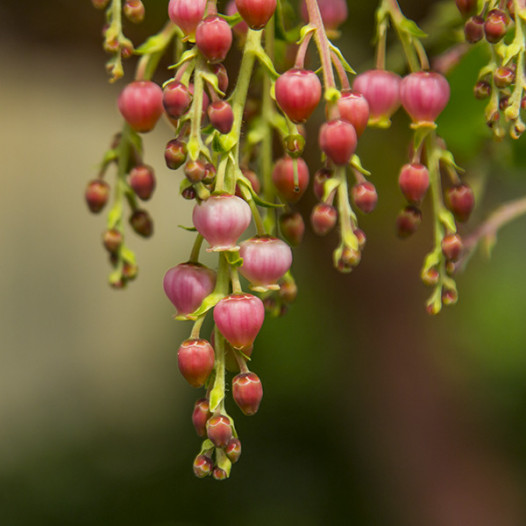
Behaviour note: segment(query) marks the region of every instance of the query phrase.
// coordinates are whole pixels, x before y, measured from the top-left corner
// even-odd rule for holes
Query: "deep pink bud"
[[[223,134],[229,133],[231,131],[234,119],[232,108],[229,103],[223,100],[213,102],[209,107],[207,111],[210,122],[214,128],[215,128]]]
[[[487,42],[494,44],[500,41],[506,35],[510,21],[508,15],[502,9],[492,9],[487,15],[484,24],[484,31]]]
[[[95,213],[99,213],[105,206],[109,198],[110,188],[108,184],[104,181],[100,179],[95,179],[90,182],[87,187],[85,193],[85,198],[88,206],[91,212]]]
[[[301,197],[307,188],[309,180],[309,173],[307,165],[302,158],[293,159],[289,157],[283,157],[276,162],[272,174],[272,180],[281,197],[285,200],[292,203],[297,202]],[[294,180],[295,170],[294,166],[297,162],[297,177],[298,175],[297,186]]]
[[[468,16],[471,14],[476,10],[477,6],[477,0],[455,0],[456,5],[458,9],[463,16]]]
[[[227,70],[223,64],[218,63],[211,65],[212,72],[216,75],[218,82],[218,86],[220,90],[224,93],[227,91],[229,83],[229,79]]]
[[[241,443],[238,438],[232,437],[225,448],[225,453],[232,463],[236,463],[238,461],[241,454]]]
[[[357,136],[353,126],[348,122],[341,119],[337,119],[325,123],[320,127],[319,136],[319,143],[321,149],[334,164],[339,165],[344,165],[348,164],[356,148],[357,140]]]
[[[243,259],[243,264],[239,269],[240,273],[251,282],[251,287],[253,290],[262,291],[269,289],[279,289],[277,282],[290,268],[292,261],[292,252],[288,244],[277,238],[266,236],[261,237],[256,237],[246,240],[241,244],[240,255]]]
[[[196,46],[209,63],[220,62],[224,60],[232,44],[232,32],[227,22],[217,15],[210,15],[200,22],[196,30]]]
[[[207,423],[207,434],[209,439],[213,442],[216,447],[222,448],[226,446],[232,437],[232,427],[229,418],[224,415],[217,415],[210,418]]]
[[[152,130],[163,112],[163,107],[162,103],[163,95],[162,89],[156,84],[150,81],[134,81],[126,86],[118,98],[118,107],[120,112],[126,121],[135,131],[144,133]]]
[[[257,297],[253,295],[245,293],[232,294],[220,300],[214,309],[213,314],[214,320],[219,330],[225,338],[234,348],[243,349],[251,346],[263,324],[264,318],[264,306],[262,301]]]
[[[348,15],[347,6],[347,2],[344,0],[318,0],[318,4],[323,24],[327,30],[334,30],[346,20]],[[307,22],[309,21],[308,12],[305,0],[303,0],[301,6],[301,11],[303,19]]]
[[[198,436],[203,437],[206,435],[206,423],[211,415],[209,411],[209,402],[206,398],[202,398],[195,402],[192,417],[192,421],[195,429]]]
[[[252,372],[238,374],[232,381],[232,391],[233,399],[244,414],[248,416],[253,415],[257,412],[263,396],[263,391],[261,382],[258,376]]]
[[[214,468],[212,460],[206,455],[200,454],[195,459],[193,465],[193,470],[195,475],[199,478],[204,478],[212,473],[213,468]]]
[[[181,373],[188,383],[194,387],[202,387],[213,370],[215,356],[214,351],[211,345],[207,340],[201,339],[190,339],[183,342],[179,348],[178,353],[178,365]]]
[[[447,260],[454,262],[458,260],[460,256],[463,249],[463,243],[461,237],[457,234],[447,234],[442,240],[441,245],[442,251]]]
[[[432,124],[440,114],[446,106],[449,100],[450,90],[449,85],[445,77],[438,73],[421,71],[410,74],[403,78],[400,84],[400,97],[402,105],[413,121],[418,124]]]
[[[302,69],[294,68],[284,73],[276,80],[275,87],[275,94],[277,103],[286,115],[295,123],[305,122],[309,117],[317,106],[320,100],[322,91],[320,80],[314,72]]]
[[[460,222],[466,222],[469,218],[474,206],[475,202],[473,191],[468,185],[463,183],[457,186],[449,188],[446,192],[446,202],[448,207],[452,212],[457,220]]]
[[[422,213],[417,207],[413,206],[407,206],[400,212],[397,218],[396,224],[398,236],[402,238],[406,238],[413,234],[417,230],[420,225],[422,221]]]
[[[195,204],[193,211],[193,222],[197,230],[205,239],[211,245],[209,250],[214,251],[236,250],[239,248],[236,244],[238,238],[246,229],[249,225],[252,217],[249,205],[242,199],[236,196],[230,195],[212,195],[205,201]]]
[[[409,164],[405,164],[400,171],[399,180],[399,185],[402,192],[405,197],[409,202],[416,203],[420,202],[422,200],[426,193],[430,183],[428,170],[425,165],[417,163],[413,163]]]
[[[319,235],[325,235],[335,227],[338,216],[336,208],[326,203],[318,203],[313,209],[311,215],[311,222],[314,232]]]
[[[369,105],[364,95],[356,91],[350,90],[343,90],[337,104],[340,115],[340,118],[352,124],[355,130],[357,137],[360,137],[367,125],[369,117]]]
[[[287,241],[287,242],[293,246],[299,245],[302,241],[305,229],[305,225],[302,217],[299,212],[291,212],[280,215],[280,229],[283,236]]]
[[[214,289],[216,280],[216,273],[212,270],[199,264],[193,263],[182,263],[168,270],[164,277],[163,284],[164,290],[167,296],[177,309],[178,315],[186,315],[192,313],[200,306],[202,302]]]
[[[194,33],[198,24],[204,16],[207,0],[170,0],[168,8],[168,13],[171,20],[178,26],[179,26],[186,35],[190,35]]]
[[[353,84],[353,88],[364,95],[368,102],[370,115],[369,120],[370,124],[376,124],[382,126],[388,125],[389,119],[400,106],[399,89],[401,78],[393,72],[382,70],[369,70],[357,76]]]
[[[378,198],[375,186],[368,181],[364,181],[354,186],[351,191],[354,203],[358,209],[365,213],[369,213],[373,211],[376,206]]]
[[[469,18],[466,22],[464,28],[464,32],[466,41],[473,44],[479,42],[484,36],[484,17],[476,15]]]
[[[129,183],[135,194],[142,200],[148,200],[151,196],[155,188],[156,183],[153,170],[150,166],[144,165],[138,165],[131,170],[129,176]]]
[[[135,232],[139,235],[143,237],[150,237],[153,233],[153,222],[151,217],[149,213],[145,210],[139,209],[134,210],[129,219],[129,222]]]
[[[163,105],[166,112],[171,119],[178,119],[186,113],[190,107],[192,100],[192,95],[187,86],[177,81],[173,81],[166,85],[163,91]]]
[[[251,29],[256,30],[262,29],[265,26],[272,16],[276,8],[276,0],[234,0],[238,11]]]
[[[169,169],[175,170],[179,168],[185,161],[187,157],[187,149],[186,144],[182,141],[178,139],[173,139],[168,142],[166,146],[164,155],[166,164]]]

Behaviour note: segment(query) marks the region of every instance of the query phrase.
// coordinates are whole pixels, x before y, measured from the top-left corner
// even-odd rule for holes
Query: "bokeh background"
[[[349,276],[334,272],[330,257],[336,238],[316,239],[310,231],[295,253],[294,271],[300,288],[297,302],[283,318],[268,320],[259,336],[252,366],[264,382],[265,395],[259,414],[247,419],[230,403],[243,444],[243,454],[227,483],[195,479],[190,466],[200,444],[189,419],[197,392],[186,384],[177,371],[176,349],[190,328],[172,320],[173,308],[161,290],[163,272],[187,257],[193,237],[176,226],[190,222],[191,205],[177,196],[180,175],[165,169],[161,152],[171,132],[162,124],[145,137],[146,161],[157,169],[158,189],[149,207],[156,223],[152,240],[133,239],[141,276],[125,291],[112,291],[105,282],[109,269],[100,239],[105,217],[89,215],[83,200],[84,189],[121,121],[114,102],[122,86],[107,83],[100,35],[104,17],[86,0],[0,1],[0,142],[2,154],[0,211],[0,525],[9,526],[125,525],[130,526],[251,525],[472,526],[517,526],[526,524],[524,501],[526,466],[526,282],[524,278],[526,219],[519,220],[502,230],[490,262],[478,253],[458,279],[460,303],[432,319],[423,312],[427,291],[418,279],[421,262],[432,241],[427,208],[423,227],[411,240],[399,241],[393,225],[403,201],[395,180],[408,152],[407,118],[399,114],[390,132],[367,131],[358,148],[365,166],[371,170],[381,198],[376,213],[359,219],[369,239],[361,265]],[[472,99],[471,90],[481,58],[475,51],[450,74],[455,101],[442,118],[443,133],[476,187],[486,182],[468,232],[499,202],[525,194],[523,138],[515,146],[491,144],[481,119],[483,105]],[[374,2],[349,2],[350,17],[343,29],[341,48],[360,71],[371,64]],[[126,29],[136,43],[163,24],[167,1],[145,1],[148,17],[143,26]],[[432,23],[437,2],[401,1],[408,15]],[[301,208],[306,215],[315,199],[309,194]],[[322,113],[312,122],[311,145]],[[319,162],[315,154],[309,160],[313,172]]]

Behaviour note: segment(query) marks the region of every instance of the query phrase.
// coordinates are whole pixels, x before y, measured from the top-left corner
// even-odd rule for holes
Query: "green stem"
[[[340,223],[340,233],[343,244],[357,251],[359,250],[359,245],[358,240],[354,232],[353,226],[356,222],[356,217],[351,207],[349,200],[349,194],[345,167],[336,167],[335,177],[339,182],[337,190],[339,219]]]
[[[135,76],[135,80],[150,80],[157,67],[160,60],[176,34],[181,33],[178,27],[171,22],[168,22],[160,32],[154,37],[157,37],[161,46],[161,48],[152,53],[143,55],[138,63]]]
[[[201,234],[197,234],[190,256],[189,262],[194,263],[198,263],[200,250],[204,239],[202,235]]]
[[[199,339],[200,335],[200,330],[206,317],[206,314],[204,314],[201,316],[195,321],[191,332],[190,339]]]

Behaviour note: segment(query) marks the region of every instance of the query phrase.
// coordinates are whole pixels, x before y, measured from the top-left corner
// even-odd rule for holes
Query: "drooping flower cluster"
[[[302,241],[306,225],[296,206],[311,182],[317,201],[309,217],[313,231],[320,236],[337,229],[338,239],[333,255],[334,268],[348,274],[360,263],[367,238],[354,211],[369,214],[379,201],[376,189],[356,152],[367,125],[388,128],[394,115],[401,106],[411,121],[413,136],[408,162],[399,169],[398,184],[406,203],[395,222],[400,238],[414,234],[422,220],[421,203],[431,193],[434,246],[425,259],[421,278],[434,289],[426,308],[434,314],[458,298],[452,274],[464,248],[456,223],[468,220],[474,204],[473,190],[460,179],[458,168],[443,139],[437,133],[437,120],[449,101],[449,84],[442,74],[430,70],[419,27],[404,16],[394,0],[381,0],[377,13],[377,66],[356,76],[352,85],[349,78],[354,72],[332,40],[349,14],[345,0],[302,0],[295,27],[286,16],[299,6],[286,0],[231,0],[220,13],[215,0],[169,0],[166,26],[136,49],[122,32],[121,14],[135,22],[145,17],[141,0],[116,0],[92,0],[97,7],[108,9],[104,48],[112,55],[107,67],[113,81],[122,76],[122,60],[134,53],[140,56],[134,81],[123,88],[117,102],[125,124],[105,154],[98,177],[89,183],[85,195],[90,210],[98,214],[109,201],[112,188],[105,176],[110,165],[118,166],[111,207],[103,240],[113,269],[109,279],[112,286],[121,289],[138,274],[135,256],[125,243],[125,218],[136,233],[146,238],[153,234],[153,221],[140,202],[149,200],[157,184],[153,169],[144,162],[141,134],[151,131],[163,116],[171,131],[163,153],[167,168],[181,173],[180,195],[194,203],[190,231],[196,238],[189,258],[166,271],[163,283],[165,293],[175,307],[177,319],[194,322],[188,338],[178,346],[178,363],[181,374],[192,387],[205,389],[193,408],[192,421],[202,444],[193,466],[196,476],[226,479],[241,453],[241,443],[227,405],[227,392],[244,415],[255,415],[264,395],[261,380],[248,366],[257,356],[253,349],[267,314],[282,315],[298,293],[291,271],[293,247]],[[472,17],[465,23],[467,40],[475,43],[478,34],[494,47],[501,64],[492,74],[490,90],[486,90],[487,71],[477,85],[480,92],[498,93],[499,107],[518,131],[522,122],[501,102],[507,94],[512,109],[522,91],[523,52],[501,41],[515,16],[516,36],[523,25],[508,3],[505,11],[490,2],[487,12]],[[401,40],[409,72],[404,77],[386,69],[386,32],[392,26]],[[316,112],[326,116],[315,132],[320,154],[320,164],[309,168],[303,157],[308,122]],[[172,74],[160,87],[152,78],[162,56],[174,50]],[[223,62],[238,42],[242,59],[235,82]],[[457,6],[466,17],[474,13],[476,2],[456,0]],[[308,70],[306,58],[316,46],[320,70]],[[202,244],[217,260],[210,268],[201,263]],[[210,333],[203,335],[205,324],[213,325]],[[442,176],[451,183],[443,192]],[[233,373],[228,389],[227,371]],[[246,232],[253,225],[256,234]]]

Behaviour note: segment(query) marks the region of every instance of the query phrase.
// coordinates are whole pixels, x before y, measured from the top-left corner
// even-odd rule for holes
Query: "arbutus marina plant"
[[[335,270],[348,274],[360,264],[366,240],[355,213],[373,213],[378,197],[373,176],[359,159],[360,138],[368,126],[388,130],[397,111],[406,111],[412,136],[406,165],[393,167],[393,190],[397,181],[407,204],[392,222],[402,239],[413,234],[423,220],[422,200],[431,200],[428,220],[433,224],[432,248],[424,260],[420,278],[433,290],[425,306],[431,315],[458,301],[455,277],[480,241],[493,241],[499,228],[526,213],[526,197],[507,203],[476,229],[459,232],[475,207],[475,196],[447,144],[448,137],[441,134],[439,118],[451,98],[447,74],[476,43],[490,58],[473,81],[475,98],[488,100],[484,116],[496,139],[518,138],[525,129],[520,112],[526,108],[525,42],[526,4],[523,0],[496,1],[444,0],[452,14],[441,32],[455,31],[462,37],[447,44],[439,57],[429,57],[425,46],[428,35],[402,12],[396,0],[380,0],[376,13],[375,64],[356,73],[334,42],[349,13],[343,0],[234,0],[224,4],[211,0],[169,0],[165,26],[136,49],[123,32],[123,18],[140,23],[147,11],[140,0],[93,0],[94,7],[107,10],[103,49],[111,55],[106,67],[112,82],[123,76],[123,61],[138,56],[134,79],[119,92],[118,108],[125,122],[102,159],[98,177],[88,183],[85,196],[90,212],[99,213],[111,202],[103,241],[111,262],[110,286],[121,289],[137,276],[137,263],[125,230],[126,218],[136,234],[149,238],[153,233],[153,219],[138,203],[150,199],[158,183],[152,168],[145,163],[141,134],[151,131],[165,115],[167,141],[164,156],[168,170],[181,170],[180,198],[194,201],[192,220],[193,247],[189,256],[168,270],[164,277],[164,291],[177,310],[177,319],[194,323],[187,339],[179,345],[178,360],[181,373],[191,386],[205,389],[194,407],[193,424],[203,441],[193,465],[196,476],[225,480],[242,451],[233,418],[227,413],[227,370],[237,373],[231,380],[233,399],[245,415],[255,415],[263,398],[262,381],[249,367],[266,314],[283,314],[296,297],[297,287],[292,271],[292,248],[301,242],[306,224],[296,206],[312,180],[317,201],[308,222],[316,234],[325,235],[336,229],[338,238],[332,257]],[[320,163],[309,167],[302,157],[307,133],[317,137]],[[236,79],[223,63],[234,46],[242,56]],[[308,121],[319,106],[324,112],[326,121],[314,130]],[[403,59],[394,71],[388,69],[391,47],[396,46]],[[214,268],[205,267],[199,259],[204,248],[216,257]],[[215,323],[207,339],[201,333],[206,317]],[[163,72],[159,65],[162,56],[169,56],[173,66]],[[162,87],[151,79],[155,73],[165,75]],[[109,167],[116,166],[115,180],[109,183]],[[252,222],[257,235],[245,234]],[[396,41],[387,40],[390,29]]]

